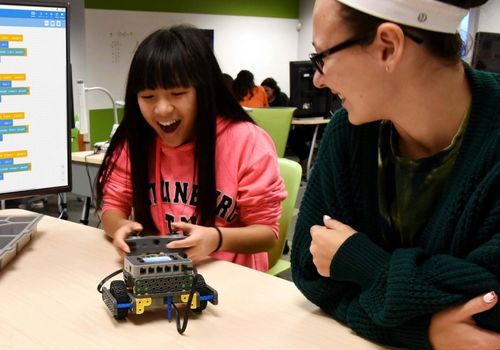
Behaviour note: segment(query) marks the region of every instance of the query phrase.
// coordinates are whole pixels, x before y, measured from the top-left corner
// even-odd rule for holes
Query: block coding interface
[[[38,6],[8,5],[0,3],[0,194],[10,193],[67,186],[69,181],[68,162],[68,140],[67,69],[67,8]]]

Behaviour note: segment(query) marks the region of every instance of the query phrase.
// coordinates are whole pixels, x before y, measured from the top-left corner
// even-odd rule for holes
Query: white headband
[[[461,21],[469,11],[462,8],[434,0],[337,0],[337,1],[364,13],[401,24],[419,28],[426,30],[453,34],[456,33]]]

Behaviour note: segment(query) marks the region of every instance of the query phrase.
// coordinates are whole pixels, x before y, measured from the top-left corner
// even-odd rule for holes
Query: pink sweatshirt
[[[218,191],[216,225],[222,227],[241,227],[253,224],[261,224],[270,226],[278,237],[278,221],[281,214],[281,203],[286,197],[283,180],[280,175],[275,148],[271,138],[259,127],[248,122],[231,122],[222,118],[217,119],[216,164],[216,187]],[[172,221],[184,221],[194,223],[191,217],[195,211],[193,187],[197,182],[194,172],[194,143],[188,143],[176,148],[171,148],[161,143],[161,174],[155,172],[154,156],[150,157],[152,165],[149,170],[151,189],[150,193],[152,218],[159,232],[162,232],[161,211],[163,217]],[[119,209],[129,217],[132,206],[132,190],[130,179],[128,148],[124,147],[116,157],[115,167],[104,189],[103,213],[110,209]],[[267,271],[268,266],[267,252],[248,254],[229,252],[214,252],[211,256],[262,271]],[[156,176],[161,178],[162,201],[158,204],[156,196]]]

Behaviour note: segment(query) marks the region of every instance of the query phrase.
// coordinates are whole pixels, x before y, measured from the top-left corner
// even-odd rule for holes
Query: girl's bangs
[[[188,66],[189,60],[182,59],[181,55],[175,52],[174,48],[158,50],[145,57],[139,58],[136,63],[137,72],[134,75],[138,80],[135,85],[138,91],[149,89],[154,89],[159,88],[168,89],[180,87],[188,87],[193,86],[193,78],[190,73],[194,71]]]

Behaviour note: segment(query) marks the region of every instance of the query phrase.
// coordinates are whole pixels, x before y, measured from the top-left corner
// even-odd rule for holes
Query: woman
[[[460,60],[461,41],[456,29],[470,7],[480,5],[487,1],[385,0],[316,0],[313,18],[313,44],[318,53],[310,55],[316,70],[314,81],[317,87],[328,88],[341,99],[343,108],[336,113],[324,133],[319,153],[302,202],[294,235],[291,258],[293,280],[305,296],[335,318],[365,337],[381,343],[418,349],[500,349],[500,309],[497,303],[500,282],[500,77],[493,74],[474,70]]]
[[[267,252],[276,242],[281,202],[286,196],[272,141],[266,133],[255,125],[234,98],[226,85],[215,57],[201,30],[186,26],[176,26],[151,33],[138,47],[131,64],[126,89],[124,118],[111,141],[98,176],[99,181],[97,185],[98,202],[102,205],[102,218],[104,229],[111,238],[121,257],[130,251],[124,240],[134,232],[165,235],[174,231],[186,233],[186,239],[169,243],[169,248],[182,248],[194,263],[208,256],[230,261],[262,271],[268,270]]]
[[[269,105],[266,93],[262,86],[256,86],[254,82],[254,77],[252,73],[247,70],[241,70],[236,77],[233,82],[233,94],[243,107],[269,107]]]
[[[271,107],[284,107],[289,106],[289,99],[287,95],[283,92],[281,90],[276,81],[273,78],[269,77],[262,81],[261,85],[264,89],[266,93],[270,108]]]

